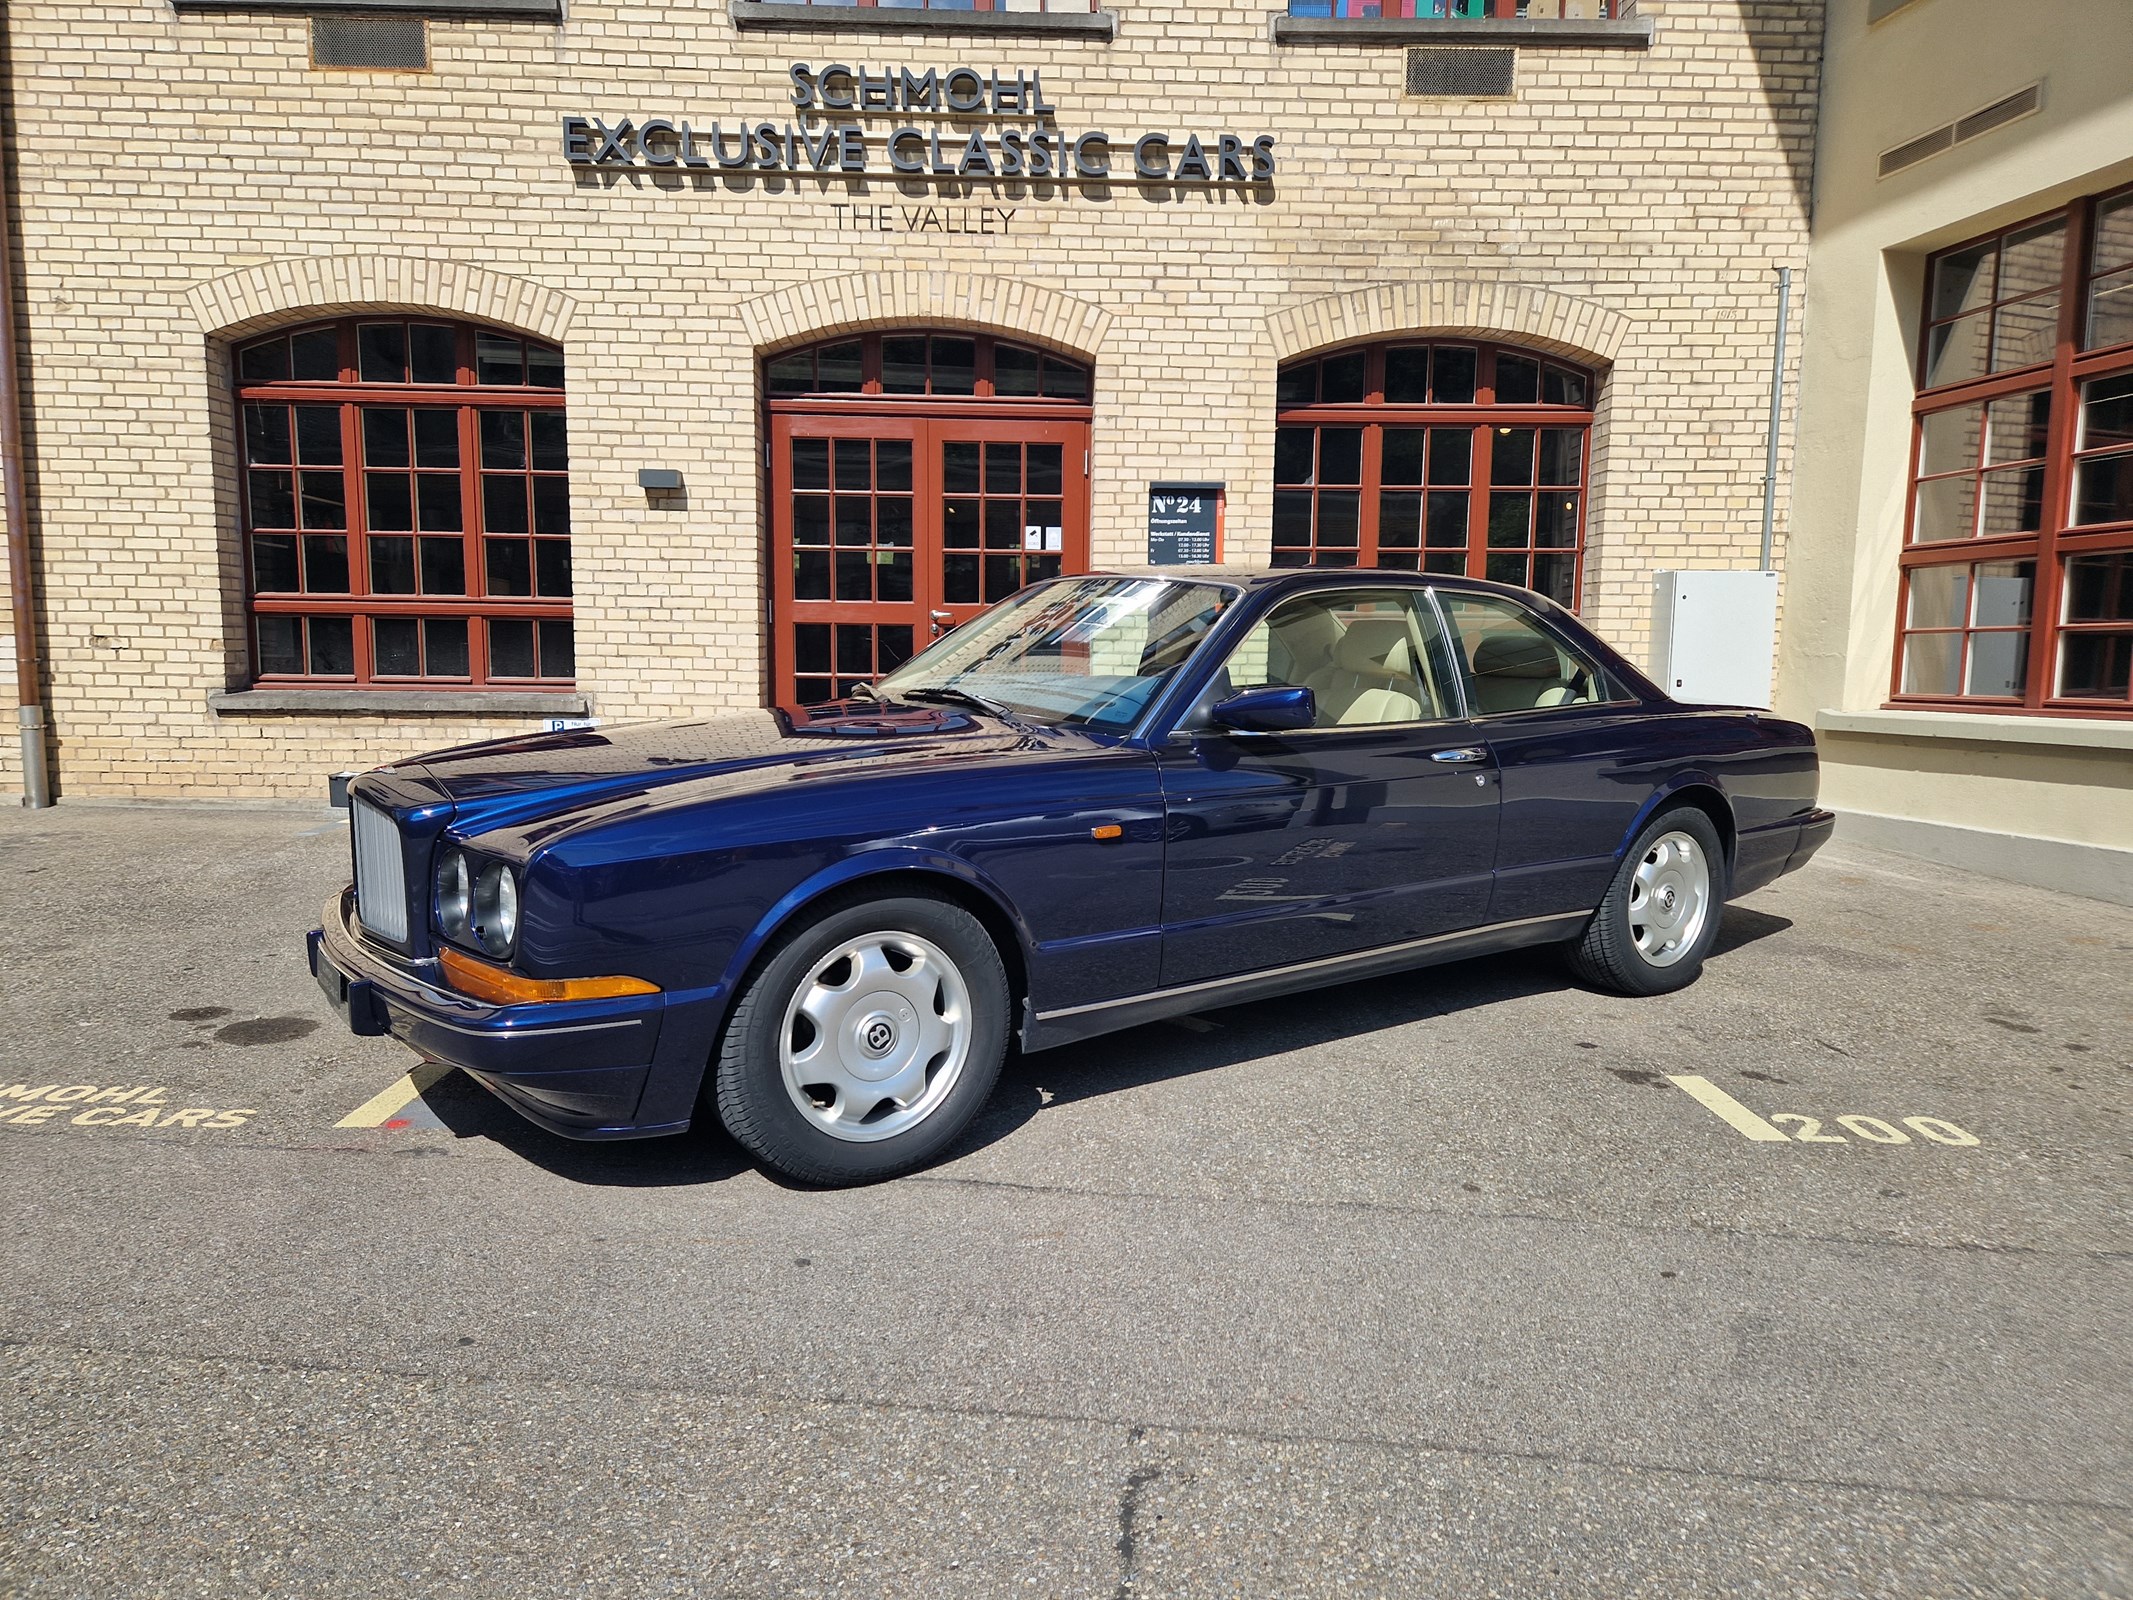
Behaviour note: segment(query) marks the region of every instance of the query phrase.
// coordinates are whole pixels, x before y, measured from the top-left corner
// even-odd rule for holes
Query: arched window
[[[255,680],[280,686],[552,688],[575,677],[563,357],[558,348],[502,331],[415,317],[347,317],[243,343],[234,354],[242,452],[244,537]]]
[[[1463,574],[1530,587],[1574,607],[1579,588],[1595,381],[1592,373],[1531,351],[1465,340],[1418,340],[1337,350],[1288,364],[1278,376],[1273,545],[1274,566],[1363,566]]]

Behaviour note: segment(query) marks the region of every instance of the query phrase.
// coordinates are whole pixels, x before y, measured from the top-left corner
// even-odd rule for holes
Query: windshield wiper
[[[959,704],[970,706],[996,716],[1007,717],[1012,715],[1011,709],[1000,702],[964,689],[947,686],[937,686],[900,690],[897,698],[913,701]]]

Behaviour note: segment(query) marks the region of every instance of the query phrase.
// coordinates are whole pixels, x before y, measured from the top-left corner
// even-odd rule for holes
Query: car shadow
[[[1162,1083],[1267,1056],[1320,1047],[1373,1032],[1578,986],[1554,950],[1542,948],[1482,957],[1154,1023],[1027,1057],[1012,1053],[993,1096],[943,1160],[969,1155],[1010,1136],[1046,1108]],[[425,1094],[425,1103],[456,1136],[487,1138],[547,1172],[587,1186],[664,1187],[715,1183],[759,1168],[708,1114],[685,1135],[640,1141],[581,1142],[566,1140],[531,1125],[463,1074],[454,1074]],[[1728,906],[1710,959],[1716,961],[1793,926],[1788,919],[1738,906]],[[769,1180],[792,1190],[816,1187],[763,1170]]]

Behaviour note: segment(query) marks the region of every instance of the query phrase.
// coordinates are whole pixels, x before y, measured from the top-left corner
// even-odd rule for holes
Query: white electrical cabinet
[[[1774,571],[1660,571],[1655,574],[1651,675],[1671,697],[1681,702],[1766,708],[1771,704],[1775,646],[1778,577]]]

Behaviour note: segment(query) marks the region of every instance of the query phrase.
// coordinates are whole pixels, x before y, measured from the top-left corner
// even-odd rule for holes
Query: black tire
[[[1722,842],[1708,814],[1692,805],[1667,810],[1649,823],[1634,841],[1582,936],[1563,948],[1572,972],[1593,986],[1626,995],[1643,996],[1674,992],[1694,982],[1718,936],[1727,890],[1727,870]],[[1639,948],[1636,932],[1639,924],[1631,909],[1639,870],[1670,835],[1686,835],[1702,853],[1710,886],[1700,926],[1676,952],[1669,952],[1661,965]]]
[[[1013,1002],[1001,956],[980,921],[944,898],[906,895],[889,898],[846,898],[826,907],[806,924],[779,936],[747,980],[723,1031],[713,1067],[717,1114],[732,1137],[765,1165],[798,1181],[829,1186],[854,1186],[901,1175],[935,1159],[961,1135],[996,1086],[1009,1039]],[[831,1134],[802,1112],[785,1080],[780,1051],[789,1009],[820,963],[848,942],[884,932],[918,936],[951,960],[968,997],[967,1045],[959,1072],[939,1102],[907,1130],[866,1143]]]

